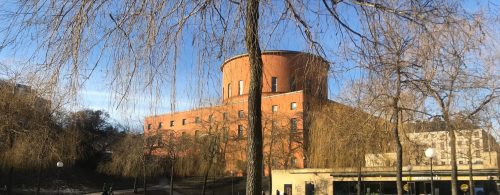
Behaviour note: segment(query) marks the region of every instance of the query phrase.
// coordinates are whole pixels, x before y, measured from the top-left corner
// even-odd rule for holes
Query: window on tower
[[[239,82],[238,91],[238,95],[243,95],[243,89],[244,85],[243,87],[243,82],[241,79]]]
[[[277,92],[277,77],[272,77],[272,92]]]

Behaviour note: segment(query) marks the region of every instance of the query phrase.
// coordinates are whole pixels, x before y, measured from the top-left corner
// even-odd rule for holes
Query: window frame
[[[277,113],[279,108],[278,105],[272,105],[272,113]],[[275,108],[276,108],[276,109],[275,110]]]
[[[298,106],[297,103],[298,102],[291,102],[290,105],[290,110],[296,110]]]
[[[277,79],[279,78],[275,77],[270,78],[272,79],[271,84],[271,92],[277,92],[278,90],[277,91],[278,87],[278,84]]]
[[[241,95],[239,96],[243,95],[244,85],[244,84],[243,80],[239,80],[238,87],[238,95]]]

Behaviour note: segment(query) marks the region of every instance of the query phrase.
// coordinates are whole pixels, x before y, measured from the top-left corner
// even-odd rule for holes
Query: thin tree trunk
[[[174,188],[173,184],[174,168],[174,162],[172,159],[171,165],[170,180],[170,195],[173,195],[173,188]]]
[[[143,182],[144,194],[147,194],[147,188],[146,173],[146,166],[144,162],[143,169]]]
[[[206,191],[206,186],[209,172],[211,168],[212,164],[212,162],[210,162],[208,167],[207,168],[207,169],[204,174],[204,181],[202,191],[202,195],[205,195]],[[212,161],[211,159],[210,161]]]
[[[447,111],[444,111],[444,117],[446,127],[448,130],[450,138],[449,141],[450,152],[451,160],[450,165],[451,163],[451,194],[454,195],[458,195],[458,189],[457,172],[456,151],[456,142],[455,131],[453,127],[451,125]]]
[[[36,187],[36,195],[39,195],[40,193],[40,185],[41,179],[42,169],[39,165],[37,172]]]
[[[263,153],[262,132],[261,102],[262,94],[262,68],[263,64],[262,60],[258,34],[259,4],[259,0],[248,0],[246,7],[245,42],[249,57],[250,71],[250,82],[248,100],[248,124],[249,124],[247,140],[247,169],[246,192],[247,195],[257,195],[261,193],[262,189],[262,167]]]
[[[137,189],[138,177],[136,177],[138,176],[134,177],[133,188],[134,195],[135,194],[138,192]]]
[[[357,195],[361,195],[362,193],[362,185],[361,187],[362,183],[361,170],[361,166],[359,162],[357,163],[358,165],[357,170],[358,168],[357,175]]]
[[[12,183],[13,177],[13,173],[14,175],[13,171],[14,171],[12,166],[10,166],[8,174],[7,185],[7,195],[11,195],[12,193],[12,189],[13,181]]]
[[[474,195],[474,186],[473,175],[472,158],[473,160],[472,151],[472,135],[473,131],[471,130],[469,134],[468,143],[469,141],[468,148],[468,156],[469,160],[468,162],[469,180],[469,187],[470,193],[468,194]]]
[[[272,193],[272,152],[273,140],[274,140],[273,136],[274,130],[271,130],[271,137],[269,150],[268,163],[268,175],[269,179],[268,183],[269,187],[269,194],[271,195]]]
[[[8,172],[7,181],[7,195],[11,195],[12,194],[13,176],[14,169],[11,165]],[[13,148],[13,144],[14,140],[12,133],[9,133],[9,148],[11,149]]]
[[[393,134],[396,147],[396,180],[397,194],[399,195],[403,195],[402,174],[403,159],[402,154],[403,151],[399,135],[399,131],[400,115],[401,110],[399,106],[400,97],[401,93],[401,69],[398,65],[398,67],[396,67],[397,71],[396,89],[396,93],[393,98],[392,107],[393,114],[392,118],[393,130]]]

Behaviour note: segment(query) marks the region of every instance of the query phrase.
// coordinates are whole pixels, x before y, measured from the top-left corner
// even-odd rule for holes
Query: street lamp
[[[233,183],[234,175],[234,171],[232,170],[230,171],[231,175],[231,195],[233,195],[234,191],[234,181]]]
[[[427,148],[425,151],[425,156],[429,158],[430,160],[430,167],[431,173],[430,171],[431,179],[431,195],[434,195],[433,177],[433,157],[434,157],[436,153],[434,148]]]
[[[57,194],[59,194],[60,184],[59,178],[60,172],[60,171],[64,165],[62,161],[58,161],[56,164],[58,170],[57,173],[57,177],[56,181],[57,185]]]

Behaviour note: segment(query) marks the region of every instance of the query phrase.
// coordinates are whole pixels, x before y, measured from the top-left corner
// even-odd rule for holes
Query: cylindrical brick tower
[[[272,50],[272,51],[262,51],[263,69],[263,86],[262,91],[264,96],[274,95],[284,93],[303,90],[305,95],[312,96],[321,99],[327,99],[327,80],[329,65],[324,59],[318,56],[308,53],[294,51]],[[243,54],[231,58],[227,60],[222,64],[221,69],[223,73],[222,84],[222,99],[223,103],[239,102],[247,99],[248,92],[248,88],[250,81],[250,75],[248,54]]]

